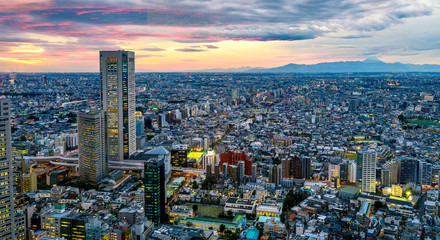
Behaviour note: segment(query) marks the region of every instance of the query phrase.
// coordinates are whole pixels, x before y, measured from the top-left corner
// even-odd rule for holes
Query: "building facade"
[[[120,161],[127,158],[136,151],[136,127],[135,104],[135,69],[134,52],[126,51],[100,51],[100,58],[101,94],[101,107],[107,114],[108,142],[108,159],[111,161]]]
[[[147,218],[155,223],[162,223],[165,219],[165,205],[166,201],[165,182],[165,173],[164,164],[163,160],[154,159],[150,159],[144,163],[144,172],[145,176],[144,180],[145,202],[145,215]]]
[[[14,183],[12,168],[11,169],[12,161],[11,131],[10,120],[10,114],[11,102],[6,99],[0,98],[0,194],[0,210],[0,239],[15,239],[14,207],[14,196],[13,181]]]
[[[79,150],[79,170],[80,176],[83,181],[97,183],[104,177],[107,175],[107,167],[108,165],[106,151],[106,117],[105,112],[98,110],[84,113],[78,113]]]

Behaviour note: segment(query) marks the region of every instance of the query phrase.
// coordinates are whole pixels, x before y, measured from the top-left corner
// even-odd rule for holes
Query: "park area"
[[[211,205],[195,204],[187,204],[185,205],[189,208],[192,208],[193,206],[194,205],[198,205],[196,214],[200,216],[212,217],[217,218],[219,214],[223,211],[223,207],[221,206]]]

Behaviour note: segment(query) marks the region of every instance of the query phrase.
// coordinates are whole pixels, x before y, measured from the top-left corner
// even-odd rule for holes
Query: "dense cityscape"
[[[135,52],[120,51],[101,51],[99,55],[100,73],[0,73],[0,179],[2,204],[0,228],[0,239],[132,240],[251,239],[275,240],[338,239],[437,239],[440,234],[439,206],[440,92],[440,73],[156,73],[135,73]]]

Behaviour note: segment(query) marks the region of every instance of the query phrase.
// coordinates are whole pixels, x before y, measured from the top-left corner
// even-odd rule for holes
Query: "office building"
[[[87,239],[86,237],[86,233],[87,215],[81,214],[74,214],[61,218],[61,224],[60,229],[61,237],[67,240],[83,240]]]
[[[372,149],[368,149],[368,150],[359,151],[358,154],[358,162],[360,166],[358,174],[358,179],[361,184],[362,190],[364,192],[376,193],[376,169],[377,153],[376,151]]]
[[[253,164],[252,167],[252,178],[251,176],[252,182],[256,182],[257,177],[258,173],[258,166],[257,164]]]
[[[390,170],[385,169],[381,169],[381,182],[382,186],[387,187],[391,187],[392,181],[392,174]]]
[[[69,216],[70,212],[65,211],[65,205],[55,205],[54,209],[51,210],[42,214],[41,215],[41,229],[45,230],[47,234],[47,237],[57,238],[61,238],[61,222],[62,218],[65,218]]]
[[[341,182],[348,182],[350,178],[350,168],[351,166],[347,163],[342,163],[340,164],[339,165],[339,177]]]
[[[88,112],[78,114],[79,149],[79,168],[80,176],[83,181],[96,183],[100,181],[103,177],[107,175],[107,168],[108,164],[106,154],[106,136],[105,138],[106,130],[106,116],[104,112],[99,110]]]
[[[312,174],[311,173],[311,158],[309,157],[303,157],[301,158],[302,166],[302,177],[306,179],[310,179]]]
[[[420,170],[419,177],[419,184],[423,186],[424,187],[430,187],[432,182],[432,164],[424,161],[419,161],[419,172]]]
[[[37,174],[35,173],[28,173],[22,175],[22,191],[25,192],[33,192],[37,191]]]
[[[418,160],[413,158],[404,158],[400,159],[400,184],[405,184],[412,183],[416,184],[418,181],[419,169],[419,165],[420,167]]]
[[[291,163],[290,159],[286,158],[281,160],[282,164],[283,174],[283,178],[288,178],[292,177],[290,175],[290,161]]]
[[[227,163],[229,165],[235,165],[240,161],[244,161],[245,165],[245,169],[244,174],[248,176],[251,176],[252,172],[252,165],[253,163],[251,159],[248,159],[248,157],[243,150],[240,154],[240,152],[235,152],[229,151],[220,155],[220,166],[223,166],[224,163]]]
[[[340,167],[339,165],[334,163],[330,163],[328,166],[329,172],[328,178],[330,179],[334,177],[335,177],[339,178],[340,176]]]
[[[301,160],[298,156],[294,155],[296,156],[291,156],[290,170],[290,174],[292,178],[298,179],[302,178],[302,164]]]
[[[171,165],[177,167],[187,167],[187,161],[188,149],[187,145],[181,144],[177,145],[173,145],[171,152]]]
[[[101,92],[101,107],[107,114],[107,133],[108,157],[109,161],[120,161],[127,158],[136,151],[136,127],[135,104],[135,69],[134,52],[126,51],[100,51],[100,58]]]
[[[245,182],[244,181],[244,176],[245,166],[245,162],[243,161],[239,161],[237,165],[238,177],[238,181],[241,183]]]
[[[163,160],[154,159],[150,159],[144,163],[144,172],[145,176],[144,180],[145,202],[145,215],[147,218],[155,223],[161,223],[165,221],[165,205],[166,201],[165,182],[165,171],[164,164]]]
[[[0,239],[15,239],[14,207],[14,193],[13,184],[14,182],[12,168],[11,169],[12,161],[11,130],[10,121],[10,115],[11,101],[0,97],[0,194],[1,201],[0,204],[1,211],[0,212]]]

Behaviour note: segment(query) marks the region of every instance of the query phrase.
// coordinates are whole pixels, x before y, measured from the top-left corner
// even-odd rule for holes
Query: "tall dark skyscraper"
[[[100,51],[100,58],[101,94],[101,107],[107,114],[108,161],[120,161],[127,158],[136,151],[136,127],[135,104],[135,67],[134,52],[126,51]]]
[[[0,239],[15,239],[14,206],[14,194],[13,183],[14,181],[12,167],[11,169],[12,161],[11,129],[10,120],[10,111],[11,103],[9,100],[0,98],[0,201]]]
[[[165,219],[165,205],[166,201],[165,182],[165,168],[163,160],[154,159],[150,159],[144,163],[144,180],[145,202],[145,215],[147,218],[155,223],[162,223]]]

